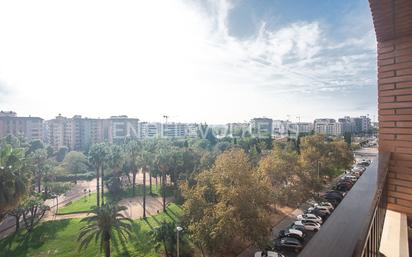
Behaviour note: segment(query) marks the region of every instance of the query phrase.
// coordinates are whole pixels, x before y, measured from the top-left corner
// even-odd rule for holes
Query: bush
[[[76,174],[60,175],[56,176],[56,181],[61,182],[69,182],[77,180],[93,180],[91,179],[95,178],[95,172],[90,172],[81,174],[74,175]]]

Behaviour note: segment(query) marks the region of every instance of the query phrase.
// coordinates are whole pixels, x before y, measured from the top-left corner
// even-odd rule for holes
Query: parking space
[[[355,153],[356,164],[351,171],[343,174],[341,176],[334,180],[332,184],[328,186],[328,190],[337,189],[336,185],[342,185],[342,181],[347,181],[352,180],[352,185],[356,182],[357,178],[363,173],[357,174],[360,167],[365,167],[369,166],[370,161],[376,154],[375,149],[363,149],[359,153]],[[297,219],[297,216],[307,212],[309,207],[313,206],[313,203],[305,203],[304,205],[300,206],[300,208],[295,210],[290,216],[284,218],[277,226],[272,229],[272,235],[274,240],[279,239],[279,231],[288,229]],[[305,230],[306,235],[302,244],[304,248],[316,233],[316,232]],[[281,253],[287,257],[294,257],[299,255],[299,252],[279,250],[279,249],[275,251]],[[340,193],[339,191],[332,191],[331,196],[336,195]],[[324,192],[319,195],[324,196],[328,194],[327,192]],[[344,194],[342,194],[342,198],[339,201],[343,199]]]

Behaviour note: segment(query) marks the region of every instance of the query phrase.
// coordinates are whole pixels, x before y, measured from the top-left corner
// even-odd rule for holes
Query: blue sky
[[[367,0],[325,1],[297,0],[182,0],[120,1],[74,0],[69,2],[50,0],[30,1],[0,1],[0,92],[1,110],[16,110],[21,115],[31,115],[51,118],[59,113],[68,116],[79,114],[89,117],[104,117],[123,114],[149,121],[160,121],[165,113],[177,121],[219,123],[243,121],[260,116],[296,120],[298,116],[307,121],[317,117],[337,118],[346,115],[376,115],[376,44],[369,7]]]

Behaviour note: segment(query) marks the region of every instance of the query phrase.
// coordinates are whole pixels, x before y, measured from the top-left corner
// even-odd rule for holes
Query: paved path
[[[96,189],[96,179],[89,181],[78,181],[78,183],[73,185],[72,189],[63,195],[59,196],[59,208],[63,206],[69,202],[80,198],[84,196],[84,190],[90,189],[93,193]],[[7,216],[0,224],[0,239],[1,239],[15,232],[15,217]],[[49,206],[51,209],[45,216],[47,217],[54,213],[56,208],[57,201],[54,199],[45,200],[45,204]],[[20,220],[20,224],[24,226],[24,223]]]
[[[136,196],[138,197],[128,198],[122,199],[119,203],[119,205],[127,206],[127,210],[124,211],[124,215],[129,218],[134,219],[138,219],[143,217],[143,196]],[[149,216],[157,214],[163,210],[162,199],[161,197],[156,197],[146,196],[146,215]],[[72,213],[74,214],[55,215],[51,214],[44,218],[45,221],[50,220],[59,220],[77,218],[83,218],[88,216],[92,214],[86,213]],[[166,204],[170,202],[172,198],[166,198]]]

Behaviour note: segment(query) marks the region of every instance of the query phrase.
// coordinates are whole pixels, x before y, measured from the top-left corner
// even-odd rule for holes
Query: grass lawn
[[[58,210],[58,214],[65,214],[77,212],[87,212],[91,210],[93,206],[96,206],[96,201],[97,193],[91,193],[90,195],[88,194],[81,198],[73,201],[73,202],[66,205]],[[133,191],[131,186],[124,191],[120,194],[119,199],[121,199],[133,197]],[[160,186],[152,185],[153,196],[157,197],[161,196]],[[136,187],[136,196],[143,196],[143,185],[139,184]],[[166,195],[170,196],[172,193],[171,189],[167,188]],[[105,197],[109,199],[111,198],[110,194],[106,192]],[[149,194],[149,187],[147,184],[146,189],[147,194]]]
[[[10,236],[0,241],[0,257],[71,257],[75,256],[94,257],[102,257],[103,253],[99,254],[98,245],[92,242],[87,249],[78,252],[78,244],[77,239],[80,228],[86,224],[80,222],[80,219],[66,219],[68,220],[51,221],[45,222],[39,225],[29,234],[25,231],[19,232],[18,234]],[[130,257],[134,256],[139,257],[155,257],[159,256],[154,243],[150,242],[150,238],[147,232],[159,225],[161,221],[171,221],[178,222],[182,212],[181,208],[174,204],[168,204],[168,213],[163,213],[147,218],[147,221],[140,219],[135,221],[133,227],[133,236],[123,245],[115,237],[112,241],[112,256],[117,257]]]

